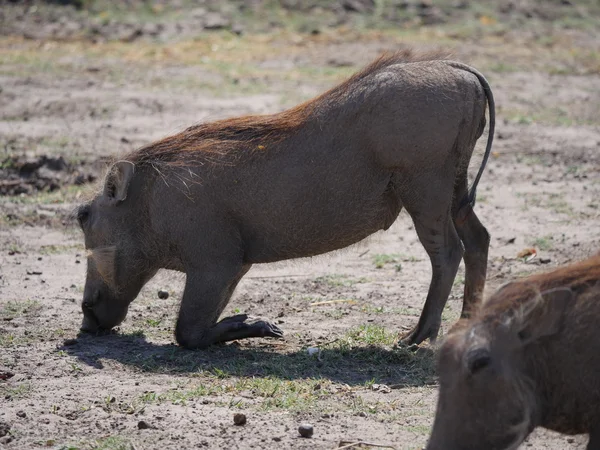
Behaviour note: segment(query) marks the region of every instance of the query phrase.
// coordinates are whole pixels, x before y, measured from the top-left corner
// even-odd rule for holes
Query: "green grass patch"
[[[119,436],[112,436],[96,440],[90,447],[94,450],[132,450],[135,448],[130,440]]]
[[[319,284],[324,284],[333,287],[351,287],[357,284],[369,282],[367,278],[363,277],[357,278],[346,275],[340,274],[331,274],[318,277],[313,281]],[[313,297],[307,297],[313,300]]]
[[[539,237],[533,240],[532,245],[543,251],[545,251],[552,250],[554,246],[553,241],[553,236],[549,235],[543,237]]]
[[[30,314],[39,310],[41,306],[39,302],[35,300],[28,299],[26,300],[19,300],[4,302],[0,303],[0,319],[5,320],[10,320],[21,316]]]
[[[12,384],[6,384],[4,383],[0,384],[0,396],[3,398],[8,397],[14,399],[18,399],[27,397],[31,392],[32,388],[31,383],[27,382],[26,383]]]

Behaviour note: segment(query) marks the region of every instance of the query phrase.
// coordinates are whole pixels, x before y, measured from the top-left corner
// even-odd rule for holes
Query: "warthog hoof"
[[[258,318],[254,318],[244,322],[244,325],[252,329],[256,330],[264,337],[283,338],[283,331],[276,325],[270,321]]]
[[[400,342],[408,346],[415,346],[420,344],[428,338],[432,344],[436,341],[440,327],[440,323],[427,324],[423,327],[420,322],[409,332],[400,337]]]

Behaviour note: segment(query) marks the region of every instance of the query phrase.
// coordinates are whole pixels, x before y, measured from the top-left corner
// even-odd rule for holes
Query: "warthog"
[[[537,426],[568,434],[590,433],[589,449],[600,450],[600,373],[600,334],[597,327],[600,322],[600,254],[587,260],[544,274],[537,275],[502,286],[471,319],[459,322],[449,334],[439,352],[440,389],[436,417],[427,450],[493,450],[516,449]]]
[[[282,337],[279,328],[265,320],[248,321],[245,314],[218,320],[239,281],[253,264],[318,255],[348,246],[392,225],[403,206],[412,217],[418,235],[432,262],[432,279],[422,315],[416,327],[404,339],[410,344],[437,337],[443,310],[464,252],[466,279],[463,313],[479,302],[485,281],[489,235],[473,211],[476,187],[491,149],[494,125],[494,103],[489,85],[479,72],[461,63],[439,59],[439,55],[419,56],[408,52],[385,55],[341,84],[311,101],[277,114],[247,116],[197,125],[133,152],[110,168],[100,194],[77,210],[89,255],[83,306],[83,330],[109,329],[119,324],[143,285],[162,267],[186,272],[186,282],[176,327],[176,339],[181,346],[197,348],[224,341],[259,336]],[[489,106],[490,125],[485,157],[469,192],[466,170],[476,143],[485,128],[486,99]]]

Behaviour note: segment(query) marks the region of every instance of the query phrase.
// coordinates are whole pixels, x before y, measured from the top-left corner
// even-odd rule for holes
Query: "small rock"
[[[347,11],[358,13],[362,13],[369,12],[373,10],[375,6],[375,2],[372,0],[343,0],[342,3],[342,7]]]
[[[230,21],[223,16],[219,13],[214,12],[210,12],[205,15],[204,20],[204,28],[209,30],[213,30],[222,29],[230,26]]]
[[[235,425],[240,426],[245,425],[247,421],[245,414],[241,413],[236,413],[233,418],[234,422]]]
[[[0,437],[3,437],[7,435],[10,430],[10,425],[4,422],[0,421]]]
[[[315,347],[310,347],[306,349],[308,350],[307,351],[308,355],[314,355],[319,353],[320,351],[320,349]]]
[[[137,427],[141,430],[155,428],[153,427],[145,421],[141,420],[140,422],[139,420]]]
[[[541,264],[547,264],[551,262],[551,258],[540,258],[539,260]]]
[[[231,28],[231,31],[238,36],[243,34],[244,30],[244,28],[242,24],[240,23],[234,23]]]
[[[298,431],[301,436],[305,438],[310,438],[313,436],[314,430],[313,426],[310,424],[303,424],[299,426]]]
[[[159,299],[163,299],[162,300],[168,299],[169,295],[168,291],[164,290],[159,290],[157,294]]]
[[[391,392],[391,388],[388,386],[384,384],[373,384],[372,386],[372,390],[375,391],[383,393],[389,393]]]
[[[273,438],[272,436],[272,440],[276,442],[280,442],[282,440],[281,437],[274,436]]]
[[[63,341],[63,345],[66,346],[72,346],[77,344],[78,342],[78,340],[74,338],[70,338],[72,339],[66,339]]]
[[[0,380],[7,380],[13,377],[14,375],[14,373],[8,370],[2,369],[0,369]],[[0,430],[2,425],[0,423]]]
[[[5,437],[0,438],[0,444],[2,444],[4,445],[9,443],[13,441],[13,437],[9,435],[7,436],[3,436]]]
[[[27,416],[27,414],[23,411],[19,411],[16,413],[18,417],[22,418],[26,418]]]

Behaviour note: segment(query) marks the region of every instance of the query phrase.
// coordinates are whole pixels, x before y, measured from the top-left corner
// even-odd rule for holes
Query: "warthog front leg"
[[[219,271],[214,268],[210,271],[195,271],[187,274],[186,284],[176,328],[176,338],[178,343],[187,348],[205,348],[215,343],[254,337],[272,337],[281,338],[284,334],[277,326],[265,320],[257,319],[249,319],[247,315],[243,314],[225,318],[218,322],[217,321],[243,275],[250,269],[250,265],[240,266],[235,269],[231,267],[223,268]]]
[[[238,314],[238,315],[227,317],[220,321],[211,328],[212,332],[222,337],[218,342],[223,342],[238,339],[257,337],[266,337],[283,338],[283,331],[276,325],[266,320],[258,318],[252,318],[245,314]]]

